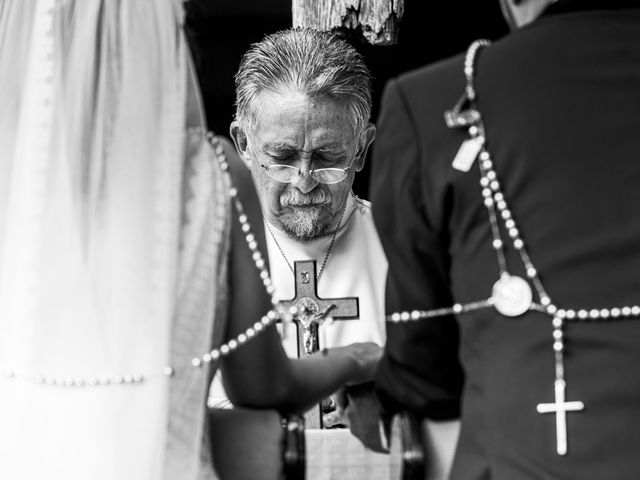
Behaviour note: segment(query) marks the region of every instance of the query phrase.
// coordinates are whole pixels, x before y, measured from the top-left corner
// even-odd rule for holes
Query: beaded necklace
[[[500,275],[493,286],[491,296],[484,300],[461,304],[457,303],[450,307],[430,310],[418,310],[397,312],[387,316],[387,321],[395,323],[419,320],[453,314],[459,314],[493,306],[499,313],[509,317],[517,317],[530,310],[538,311],[549,315],[551,319],[555,373],[554,384],[555,402],[537,404],[538,413],[556,413],[556,450],[559,455],[566,455],[568,450],[566,423],[566,412],[584,410],[584,403],[580,401],[565,401],[566,382],[564,371],[564,331],[565,321],[590,321],[628,318],[640,316],[640,305],[594,309],[574,308],[560,308],[548,294],[528,253],[515,219],[503,193],[490,153],[485,147],[485,131],[480,112],[476,106],[476,92],[474,86],[475,59],[480,50],[491,43],[486,40],[476,40],[468,49],[464,63],[466,82],[465,93],[453,109],[445,113],[445,119],[449,128],[468,128],[469,138],[462,145],[454,162],[455,167],[466,172],[477,158],[480,171],[480,186],[484,204],[487,210],[493,239],[492,246],[496,254]],[[504,250],[504,243],[500,229],[500,221],[508,234],[511,245],[517,253],[525,268],[526,275],[529,281],[509,273]],[[534,286],[539,302],[534,301],[530,284]]]

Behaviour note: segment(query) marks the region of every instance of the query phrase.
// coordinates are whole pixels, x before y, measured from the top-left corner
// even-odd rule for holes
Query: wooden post
[[[329,31],[337,29],[359,31],[368,42],[374,45],[387,45],[396,43],[399,24],[403,14],[404,6],[404,0],[292,0],[293,26],[314,28],[323,31]]]

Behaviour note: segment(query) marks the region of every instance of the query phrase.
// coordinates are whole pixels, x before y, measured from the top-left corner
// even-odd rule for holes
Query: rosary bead
[[[201,360],[199,358],[196,358],[192,359],[192,366],[196,367],[200,367],[201,365]]]
[[[163,374],[166,376],[173,376],[174,372],[174,369],[171,367],[165,367],[163,371]]]
[[[524,247],[524,245],[523,241],[519,238],[518,238],[514,240],[513,244],[515,249],[520,250]]]
[[[537,273],[536,269],[533,267],[528,267],[526,271],[526,273],[529,278],[532,278],[536,277]]]
[[[622,315],[627,316],[629,316],[631,313],[631,308],[627,306],[624,306],[621,311],[622,311]]]
[[[211,355],[209,353],[205,353],[202,358],[203,362],[206,363],[210,363],[212,359]]]
[[[553,325],[554,329],[558,329],[562,328],[563,324],[563,323],[562,319],[558,317],[554,317],[552,321],[552,327]]]
[[[483,149],[480,153],[479,156],[479,158],[483,163],[483,166],[486,168],[491,168],[492,165],[486,166],[484,163],[485,162],[490,160],[490,156],[488,152],[487,151]]]
[[[227,345],[223,345],[219,348],[220,353],[224,356],[228,354],[230,350],[228,346]]]
[[[241,344],[245,343],[247,340],[247,335],[243,334],[240,334],[237,338],[238,342]]]
[[[400,320],[400,313],[396,312],[394,312],[391,316],[391,320],[394,322],[399,322]]]
[[[454,313],[458,314],[462,312],[463,310],[463,308],[461,304],[459,303],[455,303],[452,308]]]
[[[501,240],[497,239],[494,239],[492,243],[492,247],[497,250],[497,249],[501,249],[503,245],[503,243]]]
[[[480,182],[481,187],[485,188],[486,186],[487,188],[490,183],[490,182],[485,176],[481,177]]]
[[[578,318],[583,319],[589,318],[588,317],[588,313],[586,310],[582,309],[578,311]]]
[[[640,315],[640,306],[639,306],[636,305],[631,308],[631,314],[635,316],[636,316]]]
[[[558,341],[557,341],[553,343],[553,348],[555,352],[561,352],[564,350],[564,346],[562,342]]]
[[[553,332],[553,338],[558,341],[562,340],[563,336],[563,332],[561,330],[557,329],[556,328]]]
[[[406,311],[401,313],[401,320],[404,321],[408,321],[410,319],[410,315],[408,311],[407,313]]]
[[[219,350],[215,349],[213,350],[212,350],[210,354],[212,359],[212,361],[216,361],[220,358],[220,354]]]

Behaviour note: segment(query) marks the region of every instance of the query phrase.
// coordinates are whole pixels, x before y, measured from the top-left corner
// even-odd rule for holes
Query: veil
[[[0,275],[0,478],[145,479],[173,478],[167,472],[183,469],[179,478],[195,478],[200,452],[206,371],[180,373],[180,358],[206,351],[213,327],[214,283],[224,227],[224,195],[209,162],[202,133],[187,137],[188,127],[202,127],[204,123],[181,25],[181,2],[170,0],[0,0]],[[169,413],[181,408],[194,412],[177,426]],[[208,261],[199,263],[197,257],[209,243]],[[190,337],[204,339],[187,346]]]

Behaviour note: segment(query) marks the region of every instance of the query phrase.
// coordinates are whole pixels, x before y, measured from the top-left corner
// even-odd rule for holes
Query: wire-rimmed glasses
[[[266,172],[269,177],[274,180],[283,183],[291,183],[296,178],[302,177],[306,171],[316,182],[324,184],[334,184],[343,181],[347,176],[353,164],[353,159],[351,163],[347,168],[324,168],[305,170],[289,165],[282,164],[266,165],[260,162],[260,165]]]

